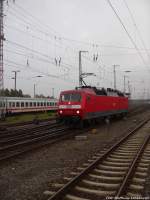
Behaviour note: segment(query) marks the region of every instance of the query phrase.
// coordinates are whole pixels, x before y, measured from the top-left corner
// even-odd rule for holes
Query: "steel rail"
[[[2,138],[6,136],[9,136],[10,134],[10,136],[14,134],[15,135],[21,133],[25,131],[29,131],[28,130],[30,131],[35,129],[39,129],[43,127],[50,126],[54,124],[58,124],[55,122],[53,123],[49,123],[37,125],[35,125],[24,127],[25,126],[18,128],[18,127],[14,129],[13,128],[9,130],[6,130],[0,133],[0,138]]]
[[[42,133],[41,132],[41,136],[38,135],[37,137],[23,141],[22,141],[18,143],[16,143],[12,145],[10,145],[0,148],[0,153],[2,150],[2,152],[13,148],[16,147],[21,146],[19,145],[24,145],[29,144],[33,142],[38,141],[42,139],[45,139],[50,138],[57,135],[58,133],[64,131],[68,130],[68,128],[65,128],[61,129],[53,130],[51,131],[47,130],[46,132]]]
[[[46,131],[53,128],[53,129],[56,128],[63,126],[60,124],[54,124],[52,125],[40,127],[38,127],[29,131],[30,130],[26,130],[22,131],[19,135],[18,133],[11,135],[10,133],[9,137],[5,137],[5,138],[3,137],[0,141],[0,143],[1,145],[7,143],[14,142],[12,141],[17,142],[19,140],[20,140],[24,139],[23,140],[27,138],[34,137],[37,135],[37,136],[43,133],[40,132],[42,131]]]
[[[62,140],[62,137],[69,136],[67,135],[71,136],[66,131],[70,129],[66,128],[63,128],[65,129],[61,129],[53,131],[53,133],[51,133],[48,135],[41,137],[37,138],[27,141],[22,142],[6,148],[5,149],[1,149],[0,151],[2,151],[0,157],[0,161],[5,160],[7,159],[23,153],[34,149],[42,146],[47,144],[54,143],[54,142]],[[12,148],[16,147],[15,148],[15,149]],[[7,151],[10,150],[10,152]]]
[[[135,170],[136,170],[138,163],[139,160],[142,155],[143,152],[150,139],[150,135],[147,136],[149,137],[146,137],[142,145],[139,149],[139,150],[132,163],[131,164],[131,165],[128,172],[125,176],[121,185],[116,195],[116,197],[119,197],[125,195],[126,190],[130,183],[132,178],[133,178]]]
[[[23,126],[35,124],[35,123],[32,119],[32,121],[21,122],[9,124],[1,123],[0,124],[2,128],[16,128],[20,126]],[[51,118],[47,119],[43,119],[39,120],[38,119],[39,123],[44,122],[56,120],[56,118]]]

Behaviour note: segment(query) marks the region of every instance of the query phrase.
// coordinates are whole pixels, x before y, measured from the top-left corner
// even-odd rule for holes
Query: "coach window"
[[[19,102],[16,102],[16,107],[19,107]]]
[[[44,102],[44,106],[46,106],[46,102]]]
[[[9,102],[9,107],[11,107],[11,102]]]
[[[28,102],[25,102],[25,107],[28,107]]]
[[[51,103],[47,102],[47,106],[50,106],[50,104]]]
[[[36,102],[33,102],[33,106],[36,107]]]
[[[24,107],[24,102],[21,102],[21,107]]]
[[[32,102],[30,102],[30,107],[32,107]]]
[[[43,106],[43,102],[41,102],[41,106]]]
[[[38,101],[37,104],[38,108],[40,105]]]
[[[15,102],[12,102],[12,107],[15,107]]]

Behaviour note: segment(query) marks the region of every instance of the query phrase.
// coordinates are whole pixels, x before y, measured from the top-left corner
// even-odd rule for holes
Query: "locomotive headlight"
[[[60,110],[59,113],[62,114],[63,112],[64,111]]]
[[[81,111],[77,110],[76,113],[79,114],[80,112]]]

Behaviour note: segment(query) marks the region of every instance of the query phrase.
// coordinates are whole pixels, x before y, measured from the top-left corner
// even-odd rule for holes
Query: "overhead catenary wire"
[[[15,15],[21,10],[15,10],[18,12],[13,12],[12,16],[16,16],[17,17],[21,20],[21,17],[23,22],[32,26],[29,28],[34,28],[32,27],[36,26],[36,30],[43,34],[48,36],[54,39],[55,37],[60,38],[63,40],[70,42],[82,44],[91,46],[96,45],[99,49],[99,47],[110,48],[128,49],[130,49],[132,50],[136,48],[124,46],[112,45],[99,44],[99,42],[87,42],[73,39],[69,38],[68,38],[61,36],[61,34],[56,31],[51,27],[47,25],[40,20],[34,16],[29,12],[16,3],[13,5],[17,7],[22,10],[24,11],[19,13],[21,14],[19,16]],[[144,51],[146,51],[144,50],[150,51],[150,49],[139,49]],[[37,23],[38,24],[33,24],[31,23],[31,18],[32,20],[32,21]],[[43,27],[44,28],[47,30],[44,31]],[[42,27],[41,29],[38,27]],[[24,14],[25,12],[26,14],[26,15]],[[28,19],[29,21],[26,20]],[[30,19],[29,17],[30,15]],[[47,29],[45,28],[47,27]],[[12,10],[11,11],[12,13]]]
[[[20,20],[20,24],[22,21],[24,25],[22,26],[27,27],[32,31],[30,31],[27,33],[31,34],[29,33],[31,32],[33,36],[33,34],[37,34],[37,35],[35,35],[35,39],[39,39],[37,38],[41,36],[41,42],[43,37],[44,36],[40,35],[40,36],[38,34],[43,34],[43,35],[48,37],[46,38],[51,41],[52,41],[56,40],[54,39],[55,35],[58,39],[60,36],[62,43],[60,46],[62,46],[65,48],[73,49],[74,53],[78,51],[77,50],[78,46],[75,46],[74,44],[79,44],[83,46],[84,45],[92,47],[94,43],[94,45],[98,45],[98,48],[101,48],[102,46],[105,48],[109,48],[128,49],[135,50],[135,47],[128,47],[113,45],[105,45],[97,44],[97,42],[88,42],[80,41],[73,39],[63,37],[58,33],[54,31],[50,30],[51,29],[47,26],[45,26],[45,24],[39,20],[37,20],[37,23],[31,23],[35,21],[33,20],[29,20],[29,13],[24,9],[25,10],[24,15],[21,14],[24,12],[19,12],[20,14],[16,14],[16,19],[21,15],[23,16],[21,20],[21,17]],[[36,52],[33,51],[34,50],[33,48],[28,49],[17,46],[19,49],[23,49],[28,51],[30,52],[26,54],[27,58],[30,54],[32,58],[32,54],[35,58],[37,58],[41,61],[47,63],[49,63],[49,58],[52,65],[54,64],[54,60],[53,60],[52,56],[48,55],[44,53],[46,55],[41,55]],[[142,50],[145,54],[146,49],[148,52],[149,50],[144,48],[142,49],[137,48],[141,51]],[[90,60],[90,61],[86,58],[85,58],[87,61],[92,63],[94,64],[98,64],[99,66],[99,63],[93,63],[91,59]],[[76,67],[69,64],[69,68]],[[34,15],[32,15],[32,17],[30,19],[34,18]],[[72,46],[73,43],[73,45],[73,47],[68,47],[69,45]],[[57,39],[58,45],[56,46],[59,46],[59,43]],[[106,56],[102,54],[100,54],[103,56]],[[12,10],[13,13],[17,13],[17,12],[13,12]],[[10,15],[13,17],[13,14]],[[19,8],[18,8],[18,9],[22,10]],[[137,52],[138,54],[140,53],[138,52]],[[70,55],[70,50],[69,53]],[[41,53],[43,52],[38,52]],[[17,11],[17,9],[15,10]],[[26,11],[26,15],[25,13]],[[22,20],[23,18],[23,22]],[[25,46],[24,44],[23,46]],[[67,62],[66,64],[68,64]],[[43,41],[44,43],[44,40]],[[7,44],[7,41],[6,42]],[[19,45],[19,42],[18,43]],[[32,49],[32,52],[31,50]],[[31,54],[30,53],[31,51]]]
[[[39,70],[37,68],[31,67],[30,68],[30,69],[26,67],[27,66],[13,61],[11,60],[7,60],[6,58],[5,63],[7,65],[12,66],[20,69],[20,68],[24,70],[29,70],[33,72],[36,72],[37,73],[45,76],[54,78],[67,82],[75,83],[75,82],[69,79],[67,79],[67,80],[62,78],[62,75],[58,76],[59,75],[50,74],[50,73]]]
[[[33,53],[35,53],[41,56],[48,58],[50,61],[49,62],[54,65],[55,65],[54,60],[53,62],[53,58],[52,58],[46,54],[43,53],[38,51],[25,46],[25,45],[20,44],[9,40],[6,40],[5,42],[19,47],[30,51]],[[63,63],[62,66],[67,67],[73,67],[75,66],[65,63]]]
[[[137,46],[132,37],[128,31],[126,27],[118,14],[116,10],[112,4],[110,0],[106,0],[113,11],[115,15],[119,21],[121,25],[126,33],[131,42],[137,51],[139,55],[140,56],[142,61],[143,61],[144,65],[147,66],[147,65],[140,51]],[[148,68],[149,73],[150,72],[150,68]]]
[[[135,26],[135,28],[138,34],[140,39],[145,51],[146,52],[149,59],[150,61],[150,56],[145,44],[144,40],[143,39],[139,29],[137,25],[131,10],[128,5],[126,0],[123,0],[126,7],[129,13],[134,26]]]

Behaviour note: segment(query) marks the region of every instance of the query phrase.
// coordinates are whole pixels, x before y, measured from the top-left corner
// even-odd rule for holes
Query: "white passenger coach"
[[[1,116],[4,111],[5,115],[7,112],[8,114],[15,113],[32,112],[42,111],[57,110],[58,108],[58,101],[57,99],[49,98],[33,98],[15,97],[0,97],[0,114]]]

